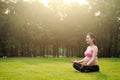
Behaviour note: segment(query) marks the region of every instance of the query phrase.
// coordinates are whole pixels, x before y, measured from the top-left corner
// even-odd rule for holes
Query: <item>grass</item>
[[[70,58],[4,58],[6,59],[1,58],[0,61],[0,80],[120,80],[120,59],[118,58],[100,58],[99,60],[100,68],[100,72],[84,73],[77,72],[73,69],[72,65],[71,60]]]

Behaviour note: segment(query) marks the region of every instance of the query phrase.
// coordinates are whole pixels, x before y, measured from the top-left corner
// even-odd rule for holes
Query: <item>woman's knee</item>
[[[81,65],[78,63],[73,63],[73,67],[79,69],[80,69]]]
[[[100,70],[98,65],[96,68],[96,71],[99,71]]]
[[[77,67],[81,65],[78,63],[73,63],[73,67]]]
[[[80,64],[78,63],[73,63],[74,70],[75,69],[79,71],[80,69]]]
[[[73,63],[73,67],[75,68],[76,67],[76,63]]]

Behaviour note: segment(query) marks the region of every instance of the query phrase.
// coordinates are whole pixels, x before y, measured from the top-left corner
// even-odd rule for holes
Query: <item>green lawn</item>
[[[100,68],[100,72],[84,73],[77,72],[73,69],[72,65],[71,60],[70,58],[4,58],[6,59],[1,58],[0,61],[0,80],[120,80],[120,59],[118,58],[100,58],[99,60]]]

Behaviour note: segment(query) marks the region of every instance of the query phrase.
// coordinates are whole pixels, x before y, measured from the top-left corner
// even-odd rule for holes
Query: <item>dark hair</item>
[[[86,35],[88,35],[93,39],[93,43],[96,45],[96,39],[94,38],[96,38],[94,34],[93,33],[89,33]]]

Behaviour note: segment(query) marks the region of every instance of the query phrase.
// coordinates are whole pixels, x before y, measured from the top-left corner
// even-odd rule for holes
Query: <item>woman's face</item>
[[[87,44],[89,44],[93,43],[93,39],[88,35],[87,34],[86,39]]]

